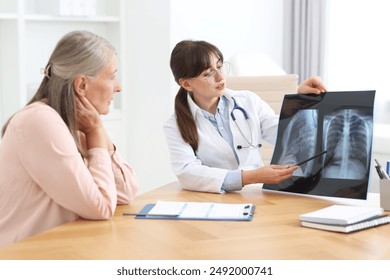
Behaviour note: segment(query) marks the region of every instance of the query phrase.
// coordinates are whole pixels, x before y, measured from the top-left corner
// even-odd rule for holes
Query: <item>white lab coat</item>
[[[195,153],[191,146],[184,141],[177,126],[175,113],[164,125],[164,131],[170,151],[171,163],[174,172],[182,188],[195,191],[222,193],[221,187],[229,170],[245,170],[257,168],[262,166],[261,149],[252,149],[248,148],[236,150],[239,160],[239,165],[230,145],[221,136],[210,121],[204,117],[202,111],[194,102],[188,93],[188,102],[196,123],[199,136],[199,144],[198,149]],[[248,114],[253,137],[253,144],[257,145],[266,141],[274,145],[276,140],[278,121],[278,117],[269,105],[254,93],[249,91],[234,91],[227,88],[224,94],[229,99],[229,115],[234,106],[232,97],[234,97],[238,105],[246,110]],[[232,131],[234,147],[238,145],[247,146],[247,143],[238,129],[236,124],[230,116],[230,126]],[[250,140],[250,136],[248,123],[240,110],[234,110],[235,117],[238,125],[243,132],[246,138]]]

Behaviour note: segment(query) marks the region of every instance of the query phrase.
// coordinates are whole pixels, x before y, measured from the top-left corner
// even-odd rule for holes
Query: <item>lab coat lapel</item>
[[[236,158],[229,144],[223,138],[208,119],[205,118],[202,113],[200,108],[194,102],[188,93],[188,103],[198,128],[199,140],[199,146],[196,152],[197,156],[201,157],[204,164],[209,165],[206,163],[210,162],[212,167],[214,164],[219,165],[219,161],[221,161],[221,166],[225,166],[228,161],[231,169],[236,169],[238,165]],[[209,153],[210,149],[214,151],[213,153]]]

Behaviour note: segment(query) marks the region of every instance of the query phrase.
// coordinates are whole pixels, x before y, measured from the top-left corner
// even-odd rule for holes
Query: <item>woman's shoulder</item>
[[[19,113],[30,114],[38,112],[42,112],[48,114],[52,114],[57,112],[50,106],[46,103],[41,101],[37,101],[27,105],[20,110]]]
[[[20,111],[15,114],[10,123],[14,125],[27,127],[30,126],[40,126],[44,127],[52,123],[59,123],[57,122],[64,123],[58,112],[48,105],[46,103],[38,101],[30,104],[21,109]]]

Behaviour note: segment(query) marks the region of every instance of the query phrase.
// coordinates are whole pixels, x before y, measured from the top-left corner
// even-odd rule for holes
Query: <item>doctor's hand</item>
[[[320,77],[316,76],[313,76],[308,79],[302,82],[298,87],[297,92],[300,93],[306,94],[311,93],[319,94],[324,92],[327,90],[326,89]]]
[[[296,170],[300,168],[299,166],[289,166],[273,165],[264,166],[253,170],[248,170],[242,171],[242,184],[244,185],[258,183],[277,184],[288,179],[292,177],[292,173]]]

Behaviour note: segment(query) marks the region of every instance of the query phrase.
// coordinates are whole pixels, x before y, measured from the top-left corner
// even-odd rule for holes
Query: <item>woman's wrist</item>
[[[106,148],[107,150],[107,144],[105,132],[103,126],[97,126],[92,129],[91,129],[86,132],[84,132],[86,137],[87,148],[89,149],[99,147]]]
[[[83,131],[85,135],[86,134],[87,135],[91,133],[95,130],[101,128],[102,128],[102,124],[95,124],[97,125],[87,128]]]
[[[250,184],[259,183],[260,181],[257,174],[256,169],[254,170],[243,170],[241,173],[242,178],[242,182],[243,186]]]

